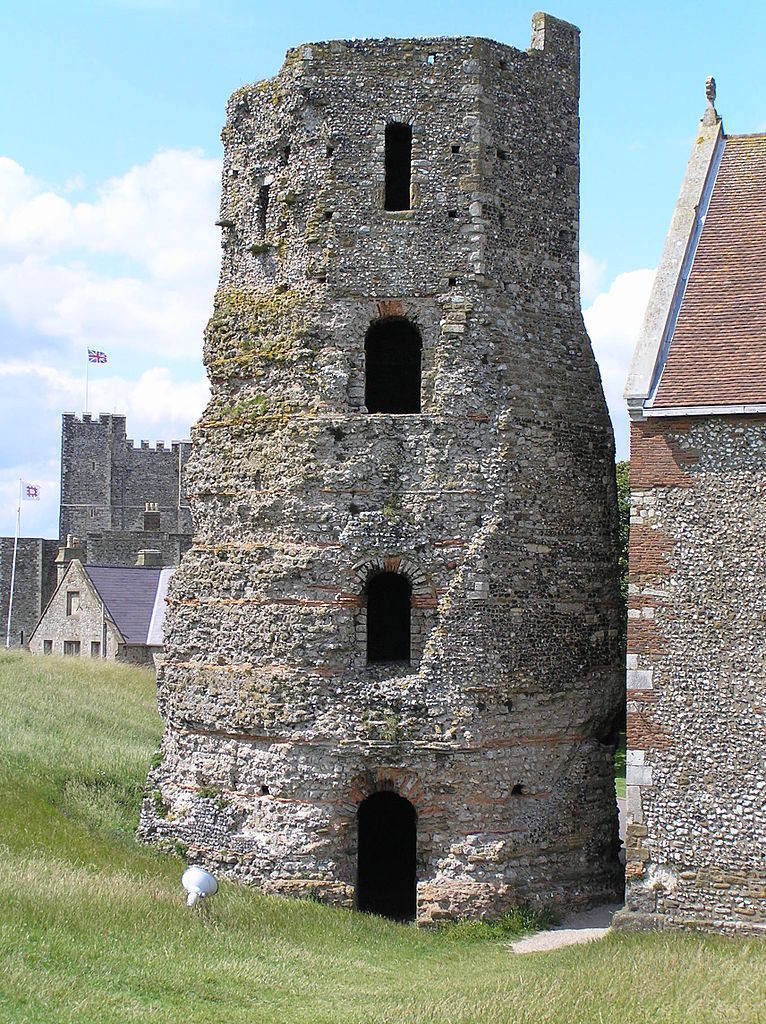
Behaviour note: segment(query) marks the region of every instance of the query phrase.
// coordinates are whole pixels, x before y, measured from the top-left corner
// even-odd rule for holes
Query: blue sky
[[[74,0],[5,5],[0,50],[0,449],[0,534],[12,533],[19,476],[42,484],[43,501],[23,508],[22,534],[57,535],[59,421],[63,410],[83,411],[86,347],[106,350],[109,364],[91,369],[90,411],[126,411],[132,437],[168,441],[185,435],[205,402],[206,388],[201,362],[202,329],[211,309],[218,265],[217,209],[222,127],[228,95],[241,84],[275,74],[288,47],[307,41],[342,37],[470,34],[490,37],[526,49],[534,5],[487,0],[481,5],[416,0],[364,3],[313,2],[255,3],[193,0]],[[621,457],[627,457],[627,423],[620,396],[627,365],[699,118],[704,110],[704,78],[716,75],[719,107],[728,133],[766,130],[766,93],[761,82],[766,10],[761,4],[741,2],[731,14],[722,4],[555,2],[546,7],[552,14],[574,22],[582,30],[581,147],[581,235],[584,313],[600,364]]]

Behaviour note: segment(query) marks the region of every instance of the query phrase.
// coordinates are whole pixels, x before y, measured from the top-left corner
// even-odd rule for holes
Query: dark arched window
[[[409,124],[399,123],[388,123],[385,130],[385,195],[384,208],[389,211],[410,210],[411,157],[412,143],[412,129]]]
[[[408,800],[392,792],[386,791],[372,794],[361,803],[357,813],[358,835],[358,858],[356,902],[358,910],[402,921],[415,919],[416,909],[417,822],[415,808]]]
[[[412,589],[406,577],[398,573],[384,572],[373,577],[367,587],[367,663],[406,662],[410,661],[411,603]]]
[[[365,405],[370,413],[419,413],[421,409],[421,356],[422,342],[417,327],[404,317],[392,317],[376,321],[370,326],[365,339]]]

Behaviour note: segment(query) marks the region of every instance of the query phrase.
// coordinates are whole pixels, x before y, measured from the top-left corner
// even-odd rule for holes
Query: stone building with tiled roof
[[[709,105],[701,122],[660,264],[625,391],[631,418],[631,517],[628,649],[628,747],[626,907],[616,922],[624,927],[693,927],[762,933],[766,930],[766,247],[766,134],[727,136],[714,107],[715,86],[708,81]]]
[[[130,663],[151,665],[163,648],[163,628],[167,585],[175,567],[135,566],[86,566],[76,557],[61,570],[61,579],[30,639],[30,651],[35,654],[60,654],[83,657],[99,657]]]

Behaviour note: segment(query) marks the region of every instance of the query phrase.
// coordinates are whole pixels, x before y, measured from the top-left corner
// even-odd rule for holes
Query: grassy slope
[[[135,846],[132,837],[146,767],[160,735],[151,676],[94,662],[0,654],[0,859],[0,1019],[4,1022],[195,1022],[426,1022],[641,1022],[754,1022],[766,1019],[763,978],[766,973],[766,943],[687,936],[610,936],[599,944],[516,958],[495,930],[476,926],[430,933],[310,903],[285,901],[226,884],[201,914],[186,909],[179,883],[182,862]]]

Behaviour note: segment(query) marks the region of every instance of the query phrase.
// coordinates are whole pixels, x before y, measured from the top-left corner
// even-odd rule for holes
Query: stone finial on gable
[[[708,104],[702,119],[702,123],[708,125],[713,125],[717,123],[720,118],[715,108],[716,90],[716,85],[714,77],[710,76],[706,79],[705,88],[705,92]]]

